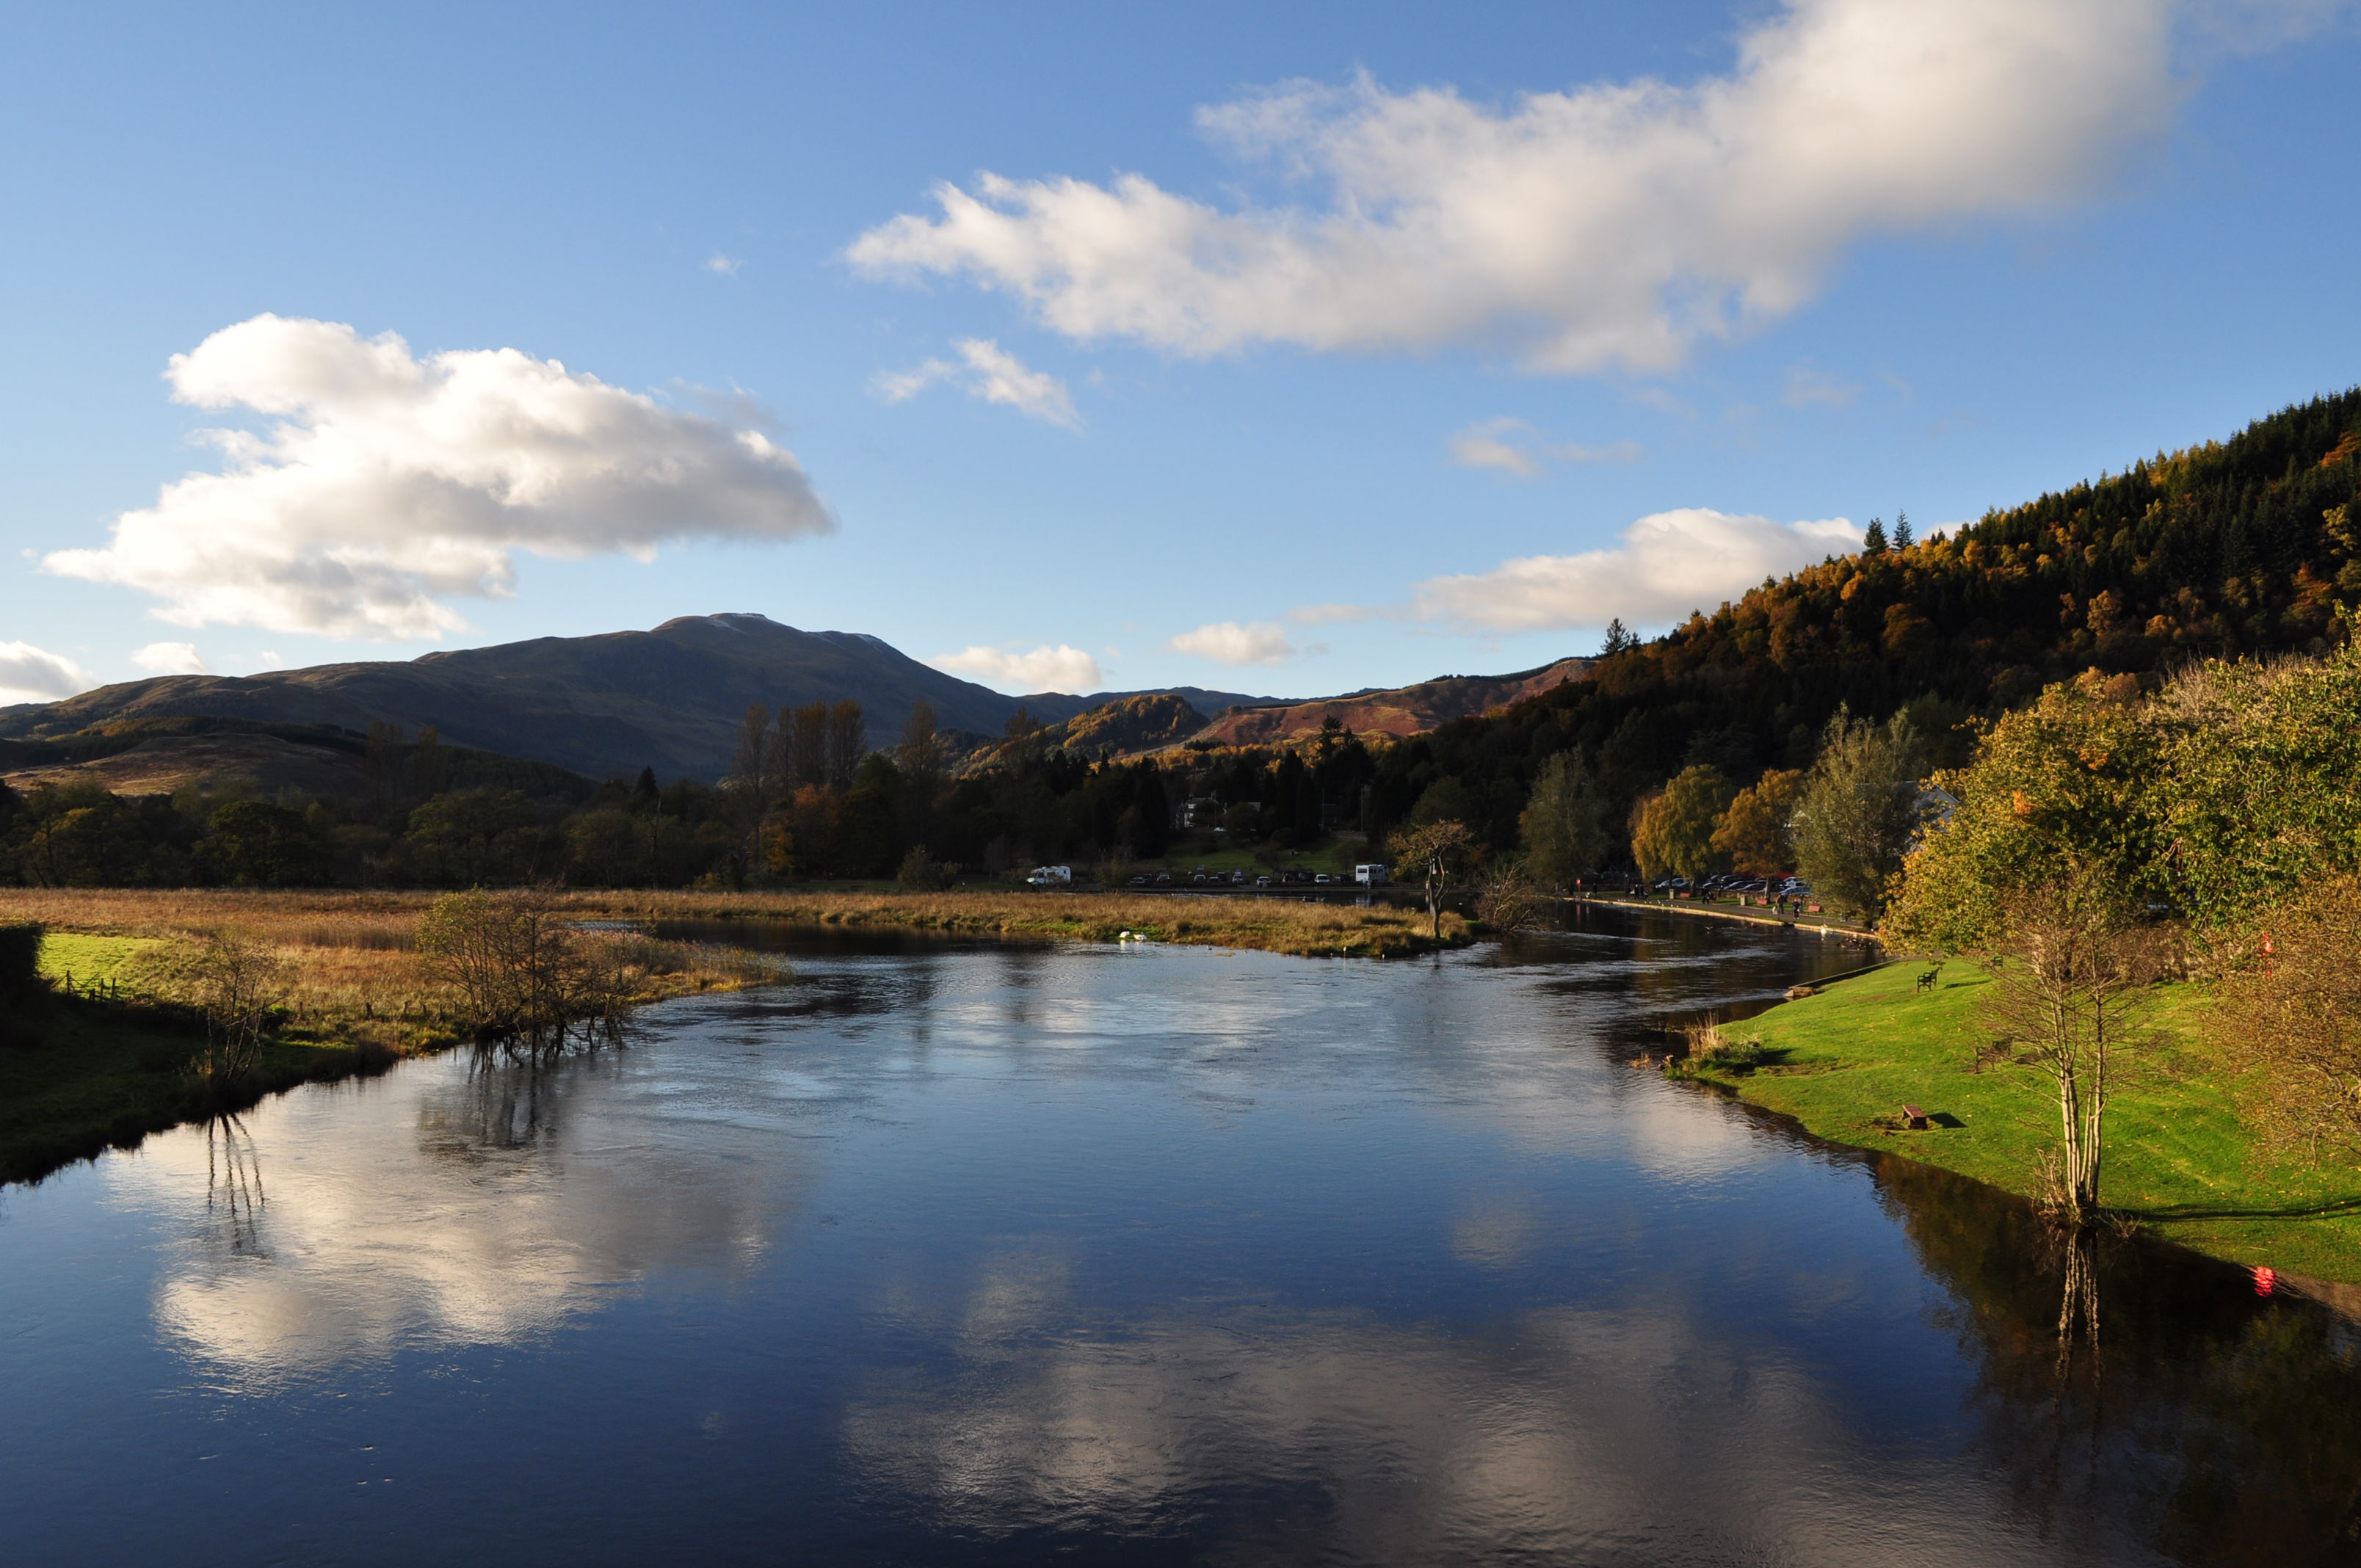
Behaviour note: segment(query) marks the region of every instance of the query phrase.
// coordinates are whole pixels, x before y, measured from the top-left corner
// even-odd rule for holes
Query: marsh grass
[[[817,927],[905,928],[953,935],[1115,942],[1125,931],[1158,941],[1257,949],[1302,957],[1398,958],[1466,944],[1473,937],[1464,917],[1445,912],[1441,941],[1433,940],[1422,914],[1389,905],[1358,905],[1232,894],[1207,896],[954,891],[936,893],[566,894],[559,903],[588,916],[618,913],[649,920],[761,919]]]

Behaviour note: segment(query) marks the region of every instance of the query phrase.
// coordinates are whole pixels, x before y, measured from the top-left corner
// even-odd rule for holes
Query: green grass
[[[38,963],[39,973],[55,982],[70,974],[78,986],[87,981],[116,979],[123,967],[138,954],[159,945],[156,938],[124,936],[99,936],[51,931],[43,935]]]
[[[1833,1141],[1891,1151],[2028,1196],[2037,1188],[2042,1151],[2056,1143],[2056,1106],[2046,1080],[2027,1069],[1974,1065],[1982,1038],[1975,1003],[1991,979],[1976,967],[1954,959],[1927,993],[1915,989],[1925,964],[1897,962],[1727,1028],[1732,1036],[1762,1039],[1764,1064],[1751,1073],[1697,1072]],[[2151,992],[2143,1011],[2161,1042],[2136,1058],[2122,1058],[2109,1097],[2101,1200],[2169,1240],[2237,1262],[2361,1284],[2361,1170],[2257,1160],[2236,1113],[2235,1085],[2204,1047],[2199,1025],[2207,1002],[2192,986],[2168,986]],[[1910,1132],[1881,1125],[1912,1103],[1953,1124]]]

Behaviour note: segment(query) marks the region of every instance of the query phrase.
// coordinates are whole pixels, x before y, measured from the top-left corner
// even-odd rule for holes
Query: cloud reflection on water
[[[1070,1268],[1047,1249],[1006,1252],[983,1266],[965,1299],[907,1327],[952,1340],[957,1364],[929,1383],[878,1379],[846,1411],[843,1442],[875,1489],[931,1512],[944,1528],[992,1536],[1071,1530],[1134,1536],[1194,1533],[1208,1519],[1257,1519],[1255,1537],[1207,1545],[1214,1561],[1311,1555],[1369,1563],[1622,1558],[1661,1562],[1776,1559],[1856,1564],[2046,1563],[2049,1550],[2002,1526],[2000,1497],[1977,1486],[1934,1485],[1951,1457],[1902,1444],[1887,1449],[1842,1417],[1809,1372],[1782,1355],[1754,1354],[1663,1307],[1546,1308],[1466,1335],[1336,1312],[1243,1316],[1235,1326],[1154,1319],[1096,1333],[1075,1327]]]
[[[806,1171],[774,1130],[752,1120],[703,1119],[686,1139],[663,1089],[600,1062],[572,1060],[543,1072],[511,1065],[435,1082],[414,1096],[414,1116],[351,1113],[348,1094],[384,1094],[393,1113],[409,1084],[358,1084],[343,1095],[290,1096],[247,1119],[271,1125],[254,1141],[270,1199],[247,1223],[250,1243],[233,1246],[221,1228],[193,1223],[192,1195],[204,1193],[207,1149],[200,1129],[151,1138],[139,1157],[108,1164],[115,1201],[192,1218],[158,1277],[154,1308],[158,1324],[195,1355],[252,1374],[317,1371],[404,1347],[510,1343],[546,1331],[600,1302],[606,1289],[667,1268],[741,1279],[760,1273],[783,1215],[796,1207]]]

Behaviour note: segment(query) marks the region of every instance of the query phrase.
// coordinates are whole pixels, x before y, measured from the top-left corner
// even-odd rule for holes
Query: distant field
[[[1895,963],[1729,1027],[1738,1037],[1760,1036],[1767,1065],[1750,1074],[1702,1073],[1753,1102],[1794,1116],[1814,1134],[1943,1167],[2022,1195],[2035,1191],[2042,1150],[2054,1145],[2057,1111],[2044,1080],[2025,1069],[1975,1066],[1982,1035],[1974,1003],[1991,979],[1978,967],[1957,960],[1945,965],[1930,992],[1916,991],[1923,963]],[[2361,1173],[2348,1168],[2257,1162],[2235,1111],[2235,1082],[2200,1041],[2198,1025],[2207,1000],[2191,985],[2153,991],[2146,1016],[2162,1040],[2153,1051],[2120,1058],[2110,1093],[2101,1201],[2172,1241],[2232,1260],[2361,1284]],[[1907,1102],[1960,1124],[1915,1132],[1883,1126]]]

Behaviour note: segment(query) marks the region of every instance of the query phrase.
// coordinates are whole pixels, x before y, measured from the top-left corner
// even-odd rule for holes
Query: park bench
[[[1930,1125],[1930,1114],[1917,1105],[1905,1103],[1902,1108],[1908,1127],[1912,1130],[1927,1130]]]

